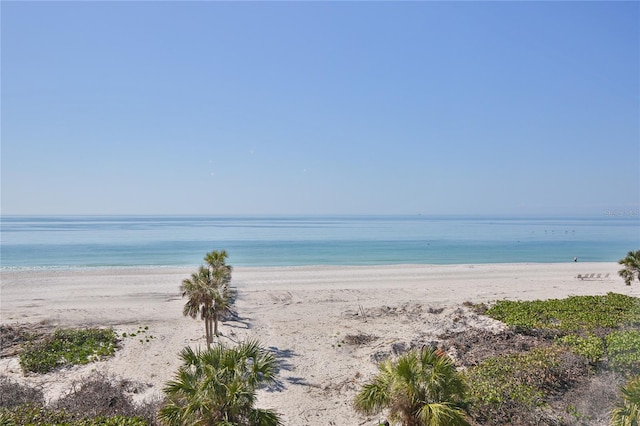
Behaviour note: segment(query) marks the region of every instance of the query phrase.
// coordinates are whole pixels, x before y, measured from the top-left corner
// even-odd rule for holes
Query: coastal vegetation
[[[629,251],[625,258],[619,260],[618,263],[625,267],[617,273],[625,280],[626,285],[630,285],[636,279],[640,280],[640,249],[635,251]]]
[[[190,278],[183,279],[180,289],[183,298],[188,298],[183,310],[183,315],[195,318],[199,315],[205,324],[206,341],[209,348],[213,340],[213,336],[219,336],[218,325],[220,319],[232,310],[232,292],[229,288],[232,266],[226,265],[227,251],[213,251],[205,255],[206,266],[201,264],[197,272],[193,273]]]
[[[640,377],[633,377],[626,385],[621,388],[621,397],[612,412],[612,426],[637,426],[640,422]]]
[[[180,290],[183,297],[189,297],[182,314],[194,318],[198,315],[204,320],[207,345],[207,350],[195,350],[190,347],[184,348],[180,355],[183,363],[173,380],[166,383],[164,390],[166,400],[158,414],[158,418],[167,426],[178,426],[196,424],[206,426],[277,426],[281,424],[279,416],[275,411],[255,408],[257,387],[276,384],[277,361],[273,354],[261,347],[257,341],[249,340],[228,348],[219,342],[212,347],[213,337],[219,335],[218,322],[226,315],[232,312],[233,294],[229,287],[232,267],[226,264],[227,252],[223,250],[208,252],[204,258],[206,264],[199,267],[198,271],[183,281]]]
[[[121,416],[119,415],[106,417],[102,416],[94,417],[89,419],[85,418],[78,418],[74,415],[62,410],[47,409],[46,407],[26,405],[0,413],[0,425],[5,426],[20,426],[24,425],[35,426],[133,426],[147,426],[148,424],[146,420],[142,418]]]
[[[423,348],[405,353],[395,361],[387,360],[379,365],[379,372],[371,382],[367,383],[357,395],[355,401],[356,410],[367,415],[376,414],[388,408],[390,420],[406,426],[420,426],[435,425],[464,426],[469,425],[463,401],[466,385],[462,375],[457,371],[454,363],[449,357],[435,348]]]
[[[147,426],[158,425],[155,419],[159,404],[158,400],[138,404],[134,403],[131,394],[136,384],[125,380],[121,380],[98,373],[94,373],[69,388],[59,400],[46,403],[42,389],[23,385],[4,377],[0,377],[0,425],[5,426],[29,425],[34,426],[56,425],[73,426]]]
[[[528,301],[519,301],[501,300],[486,310],[485,314],[493,318],[501,321],[523,333],[542,332],[554,334],[581,334],[622,327],[640,325],[640,301],[636,298],[610,292],[602,296],[575,296],[562,299],[555,299]]]
[[[492,306],[475,306],[478,311],[501,321],[533,342],[531,349],[512,354],[498,354],[468,368],[465,374],[469,387],[471,413],[478,424],[529,424],[544,413],[549,417],[553,411],[551,405],[561,399],[571,399],[570,393],[599,377],[608,377],[601,382],[612,382],[612,387],[602,389],[600,393],[584,395],[584,399],[593,398],[589,405],[602,408],[598,398],[616,397],[616,384],[628,379],[640,374],[640,299],[613,293],[601,296],[577,296],[560,299],[528,301],[498,301]],[[581,412],[572,404],[567,403],[565,409],[570,418],[589,420],[589,414]],[[622,388],[623,398],[633,393],[635,387]],[[566,419],[560,424],[573,424]]]
[[[569,388],[577,377],[584,377],[588,372],[585,365],[576,357],[556,346],[542,346],[529,351],[490,357],[476,366],[472,366],[466,370],[464,376],[469,386],[468,401],[473,417],[478,424],[489,425],[514,424],[530,424],[534,422],[537,410],[546,407],[550,396]]]
[[[51,335],[39,340],[31,340],[25,346],[19,357],[21,367],[25,372],[42,373],[47,373],[63,366],[85,364],[114,354],[117,343],[117,336],[113,329],[87,328],[89,329],[58,329]]]
[[[612,369],[627,374],[640,374],[640,330],[623,330],[610,333],[606,337],[606,342],[607,352],[609,359],[609,363]]]
[[[167,400],[159,412],[159,418],[168,426],[196,425],[211,426],[217,425],[232,426],[276,426],[281,424],[278,414],[271,410],[255,408],[256,398],[256,390],[259,386],[276,384],[277,362],[273,354],[262,348],[258,342],[249,340],[230,348],[226,347],[220,343],[205,350],[194,350],[188,347],[183,350],[180,356],[183,362],[174,380],[167,383],[164,389]]]

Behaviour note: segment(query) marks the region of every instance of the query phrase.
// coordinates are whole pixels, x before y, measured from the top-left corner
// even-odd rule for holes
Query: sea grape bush
[[[603,339],[599,337],[591,335],[585,336],[585,337],[577,335],[567,335],[559,338],[558,343],[568,347],[575,353],[587,359],[590,363],[595,365],[600,362],[605,353],[605,344]]]
[[[600,296],[576,296],[560,299],[529,301],[498,301],[492,306],[480,305],[475,307],[477,312],[490,316],[511,326],[514,331],[539,337],[541,346],[528,352],[492,357],[468,369],[466,373],[471,395],[469,402],[474,419],[481,424],[491,425],[510,424],[533,424],[539,420],[536,414],[548,409],[554,397],[567,391],[578,381],[593,374],[598,375],[611,368],[613,374],[628,376],[640,374],[640,299],[615,293]],[[566,411],[576,418],[597,415],[593,412],[583,413],[571,404]],[[607,388],[604,400],[612,396]]]
[[[606,338],[607,351],[610,367],[616,371],[626,374],[636,374],[640,373],[640,331],[636,330],[627,330],[610,333]]]
[[[526,332],[535,329],[555,330],[566,333],[588,332],[604,328],[615,329],[623,325],[640,325],[640,301],[634,297],[613,293],[602,296],[575,296],[564,299],[557,299],[529,301],[511,301],[505,300],[499,301],[486,311],[486,315],[515,327],[517,331]]]
[[[552,345],[534,349],[526,353],[519,353],[492,357],[475,366],[469,368],[465,373],[469,388],[467,393],[469,397],[468,401],[472,416],[483,424],[508,424],[514,420],[514,415],[522,417],[518,420],[525,423],[531,420],[526,418],[527,414],[535,412],[536,407],[546,406],[548,396],[565,386],[571,379],[571,369],[568,365],[567,359],[560,347]]]
[[[519,353],[489,358],[478,365],[470,368],[467,372],[467,376],[470,386],[469,393],[476,402],[500,404],[508,400],[519,402],[527,406],[533,406],[542,404],[543,390],[553,384],[557,368],[560,364],[559,350],[550,348],[539,348],[524,354]]]
[[[102,357],[111,356],[115,353],[117,342],[117,336],[113,329],[57,329],[53,335],[41,341],[28,343],[20,355],[20,364],[24,372],[46,373],[66,365],[86,364]]]

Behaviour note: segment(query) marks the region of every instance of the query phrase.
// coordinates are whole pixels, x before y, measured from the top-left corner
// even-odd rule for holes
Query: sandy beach
[[[221,325],[222,341],[229,343],[248,337],[257,338],[280,358],[279,387],[260,391],[259,406],[277,409],[286,425],[366,425],[379,420],[358,415],[351,407],[353,397],[360,386],[376,372],[376,357],[416,343],[437,343],[440,334],[471,328],[498,331],[503,324],[473,313],[463,302],[489,302],[501,299],[524,300],[558,298],[574,295],[594,295],[614,292],[640,297],[640,286],[626,286],[617,273],[619,265],[615,263],[571,263],[556,264],[399,265],[395,266],[338,267],[334,266],[302,267],[240,268],[234,269],[232,284],[238,291],[236,306],[239,318]],[[186,345],[205,346],[203,322],[182,317],[183,301],[178,291],[181,281],[193,272],[193,268],[135,268],[41,271],[2,271],[1,276],[1,324],[44,324],[52,326],[111,326],[120,333],[129,333],[148,326],[149,342],[128,338],[122,340],[122,347],[112,359],[39,376],[23,377],[16,357],[0,358],[0,373],[22,382],[43,385],[48,399],[54,399],[75,380],[96,370],[143,383],[146,390],[135,397],[142,399],[160,395],[163,384],[172,377],[180,364],[177,354]],[[581,280],[575,277],[579,274],[600,274],[600,279]],[[351,336],[370,335],[370,341],[354,343]]]

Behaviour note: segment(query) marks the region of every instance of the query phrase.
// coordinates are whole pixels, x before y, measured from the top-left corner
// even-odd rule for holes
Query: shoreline
[[[550,265],[573,264],[613,264],[618,262],[613,260],[571,262],[567,260],[547,262],[542,261],[538,262],[534,261],[510,262],[478,262],[456,263],[413,263],[409,262],[393,263],[360,263],[328,264],[324,263],[312,264],[270,265],[249,265],[233,266],[234,270],[241,269],[277,269],[320,268],[343,268],[410,267],[418,266],[423,267],[439,267],[473,265]],[[0,266],[0,274],[6,273],[21,272],[75,271],[76,272],[90,271],[133,270],[176,270],[192,268],[193,269],[198,268],[202,263],[190,265],[100,265],[95,266],[57,265],[31,266]]]
[[[627,287],[617,273],[621,266],[613,262],[571,262],[567,263],[515,263],[431,265],[416,264],[361,266],[337,266],[327,265],[305,266],[238,267],[233,270],[232,286],[236,287],[240,296],[260,292],[287,291],[303,292],[318,291],[349,291],[361,293],[386,291],[395,295],[388,303],[424,298],[436,304],[458,304],[466,301],[489,302],[503,298],[542,299],[579,294],[598,294],[615,289],[626,294],[635,292],[635,286]],[[69,325],[96,324],[109,325],[134,321],[138,318],[147,320],[164,319],[157,311],[165,304],[180,305],[179,287],[183,279],[187,278],[197,269],[190,267],[135,267],[131,268],[101,268],[77,270],[54,270],[0,271],[0,323],[45,321]],[[575,277],[579,274],[609,274],[606,279],[580,280]]]
[[[271,265],[233,266],[233,272],[257,270],[271,270],[275,271],[306,270],[312,271],[326,269],[374,269],[423,268],[480,267],[484,266],[515,267],[574,265],[618,265],[617,261],[593,261],[571,262],[567,261],[557,262],[535,262],[493,262],[485,263],[481,262],[469,263],[399,263],[377,264],[322,264],[288,265]],[[170,272],[183,271],[195,271],[202,263],[191,265],[128,265],[104,266],[0,266],[0,276],[6,275],[10,277],[14,274],[31,273],[41,274],[52,273],[108,273],[116,275],[123,272],[164,271]]]
[[[281,360],[280,389],[259,391],[259,406],[279,410],[285,425],[352,425],[371,424],[378,420],[355,414],[351,405],[355,392],[377,369],[375,359],[378,354],[399,346],[409,347],[416,342],[435,342],[444,333],[468,330],[501,331],[503,324],[472,312],[463,302],[486,303],[501,299],[523,300],[561,298],[573,295],[598,295],[613,292],[640,297],[640,286],[636,283],[627,287],[617,273],[621,266],[614,262],[572,263],[557,264],[491,264],[280,267],[238,267],[233,270],[232,286],[239,290],[235,306],[240,318],[221,324],[222,342],[229,345],[246,338],[257,339]],[[135,396],[140,400],[158,397],[165,382],[172,379],[180,364],[178,354],[184,346],[201,347],[205,346],[203,322],[182,316],[183,300],[178,291],[180,282],[196,270],[185,268],[147,268],[70,271],[0,271],[1,325],[33,324],[51,327],[112,327],[119,333],[132,333],[142,326],[148,326],[152,341],[143,343],[133,339],[123,339],[115,357],[97,363],[73,367],[43,375],[22,376],[17,357],[0,358],[0,374],[20,382],[43,387],[48,400],[55,400],[75,381],[97,371],[145,384],[145,391]],[[345,336],[361,334],[376,336],[370,343],[356,345],[345,344]],[[600,274],[600,279],[580,280],[576,274]]]

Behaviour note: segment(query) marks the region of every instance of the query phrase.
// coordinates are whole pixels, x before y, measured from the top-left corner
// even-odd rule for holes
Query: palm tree
[[[467,420],[465,409],[462,402],[466,389],[466,385],[462,377],[456,370],[454,363],[446,355],[434,348],[424,348],[406,353],[395,362],[388,360],[380,364],[378,375],[359,392],[355,400],[355,407],[358,412],[367,415],[376,414],[388,408],[390,421],[406,426],[466,426],[470,424]]]
[[[183,279],[180,289],[182,297],[188,297],[188,300],[184,306],[183,311],[183,315],[195,318],[199,315],[205,323],[205,331],[207,344],[208,348],[213,340],[213,306],[217,291],[210,283],[211,281],[210,270],[201,265],[198,272],[192,274],[191,278]]]
[[[637,277],[640,281],[640,250],[634,251],[629,251],[626,257],[618,261],[619,264],[624,265],[624,269],[619,270],[619,274],[624,280],[627,285],[631,285],[631,282]]]
[[[210,252],[205,255],[204,260],[208,266],[210,274],[210,283],[212,287],[216,288],[211,314],[213,322],[213,335],[219,336],[218,327],[218,322],[227,314],[231,312],[233,295],[229,289],[229,285],[231,278],[232,267],[226,264],[226,259],[229,254],[224,250]]]
[[[205,331],[208,348],[213,341],[213,336],[219,336],[218,323],[228,313],[232,312],[233,292],[229,289],[232,267],[226,264],[227,252],[223,250],[207,253],[204,259],[208,267],[200,266],[197,273],[192,274],[190,278],[183,280],[180,290],[183,297],[189,298],[183,309],[183,315],[195,318],[199,315],[205,322]]]
[[[211,322],[213,320],[213,335],[217,336],[219,335],[218,326],[219,321],[226,315],[232,312],[233,294],[232,290],[228,286],[227,272],[224,270],[214,270],[213,275],[210,274],[210,284],[212,287],[212,303],[210,307],[210,311],[207,316]]]
[[[210,252],[205,255],[204,260],[208,266],[212,277],[215,276],[218,278],[220,284],[227,287],[231,279],[232,266],[226,264],[226,258],[229,256],[225,250],[221,250],[219,251],[214,251]]]
[[[612,426],[638,426],[640,423],[640,377],[635,377],[620,389],[622,395],[622,400],[616,404],[616,406],[612,412]]]
[[[169,426],[201,425],[206,426],[276,426],[281,424],[278,414],[274,411],[254,408],[256,400],[256,388],[262,385],[276,383],[275,376],[277,369],[277,361],[272,354],[260,347],[257,341],[246,341],[233,348],[227,348],[220,343],[213,347],[203,351],[195,351],[189,347],[183,349],[180,356],[183,362],[176,375],[174,380],[166,383],[164,390],[168,400],[159,412],[159,418]]]

